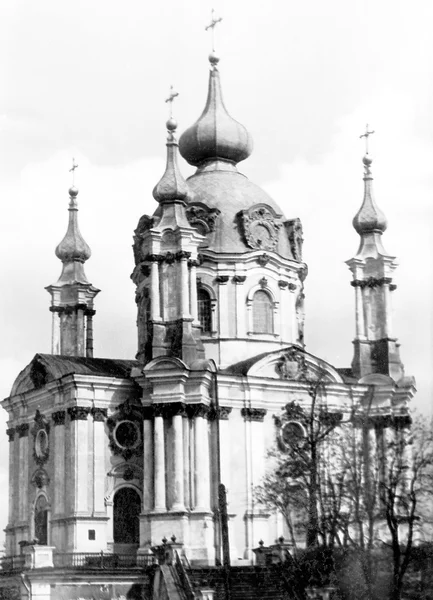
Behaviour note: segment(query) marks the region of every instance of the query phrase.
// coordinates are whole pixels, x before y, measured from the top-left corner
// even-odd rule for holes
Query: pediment
[[[261,377],[291,381],[312,381],[320,379],[324,382],[331,383],[344,383],[343,379],[336,369],[325,361],[307,352],[299,346],[292,345],[283,349],[269,353],[260,355],[242,363],[238,363],[227,370],[250,376]]]

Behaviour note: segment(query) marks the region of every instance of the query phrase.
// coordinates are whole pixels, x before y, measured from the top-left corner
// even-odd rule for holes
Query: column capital
[[[66,411],[62,410],[61,411],[57,411],[53,413],[52,413],[51,417],[54,423],[54,426],[63,425],[65,424]]]
[[[227,275],[218,275],[217,277],[216,275],[215,281],[220,284],[226,284],[229,280],[229,276]]]
[[[5,430],[8,437],[8,441],[10,442],[14,441],[15,433],[16,432],[15,428],[9,428]]]
[[[69,407],[68,409],[68,413],[70,416],[71,421],[78,420],[87,420],[87,418],[91,410],[90,407],[75,406],[73,407]]]
[[[232,411],[232,407],[223,406],[219,406],[218,410],[212,406],[211,411],[209,417],[211,419],[228,420],[229,416]]]
[[[104,408],[94,407],[91,409],[91,413],[95,422],[104,422],[107,416],[107,409]]]
[[[237,284],[243,284],[246,280],[246,275],[236,275],[233,277],[233,281]]]
[[[241,414],[244,418],[244,419],[248,421],[263,422],[265,416],[268,410],[264,409],[258,409],[246,407],[245,407],[241,409]]]
[[[211,410],[209,406],[202,403],[198,404],[193,404],[187,405],[186,409],[188,416],[192,418],[197,417],[209,418],[210,414],[211,414]]]
[[[18,433],[19,437],[19,438],[26,437],[28,436],[29,430],[29,424],[27,423],[23,423],[21,424],[16,426],[16,432]]]

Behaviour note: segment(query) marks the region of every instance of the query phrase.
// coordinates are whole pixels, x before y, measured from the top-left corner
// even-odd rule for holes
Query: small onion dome
[[[199,119],[180,136],[179,143],[180,152],[184,159],[193,166],[197,166],[208,160],[219,159],[230,161],[235,164],[247,158],[252,153],[252,139],[246,128],[230,116],[225,107],[222,97],[219,72],[216,66],[219,58],[211,54],[210,59],[212,67],[210,74],[207,102],[203,112]]]
[[[91,255],[91,251],[89,246],[84,240],[79,229],[77,216],[78,210],[76,199],[79,190],[73,186],[69,191],[70,196],[69,211],[69,219],[68,228],[65,236],[61,242],[60,242],[55,251],[56,256],[64,263],[73,262],[79,262],[83,263],[89,259]]]
[[[189,191],[188,186],[179,169],[177,162],[177,151],[178,145],[174,136],[177,126],[176,122],[172,117],[165,123],[168,131],[167,146],[167,156],[166,169],[160,181],[155,187],[153,191],[153,195],[156,201],[160,203],[171,202],[177,200],[186,202],[189,195]]]
[[[360,236],[362,234],[374,232],[383,233],[387,227],[387,221],[385,216],[375,202],[372,187],[373,176],[372,178],[370,167],[372,163],[372,159],[368,156],[364,156],[363,163],[365,168],[364,185],[365,187],[363,203],[360,209],[353,220],[353,226]]]

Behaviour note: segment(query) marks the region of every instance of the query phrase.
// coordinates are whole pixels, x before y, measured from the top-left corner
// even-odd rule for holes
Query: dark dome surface
[[[228,165],[226,170],[199,170],[187,180],[188,185],[192,194],[191,202],[202,202],[210,208],[218,209],[220,213],[216,222],[215,231],[207,235],[208,248],[216,252],[229,253],[238,253],[251,252],[252,248],[245,241],[238,215],[242,210],[246,210],[255,205],[264,204],[270,207],[276,213],[281,215],[281,210],[272,198],[263,190],[238,171],[234,166]],[[279,231],[277,253],[286,258],[292,258],[289,242],[285,228],[281,227]],[[262,252],[268,252],[264,248]]]

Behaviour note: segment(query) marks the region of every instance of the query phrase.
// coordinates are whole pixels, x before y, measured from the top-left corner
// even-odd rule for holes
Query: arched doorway
[[[116,550],[120,552],[124,551],[133,550],[139,543],[139,517],[141,510],[141,500],[139,494],[133,489],[129,487],[123,487],[115,493],[113,501],[113,539]]]
[[[34,536],[38,541],[39,545],[48,545],[48,503],[46,498],[44,495],[40,495],[37,499],[35,504],[34,515]]]

